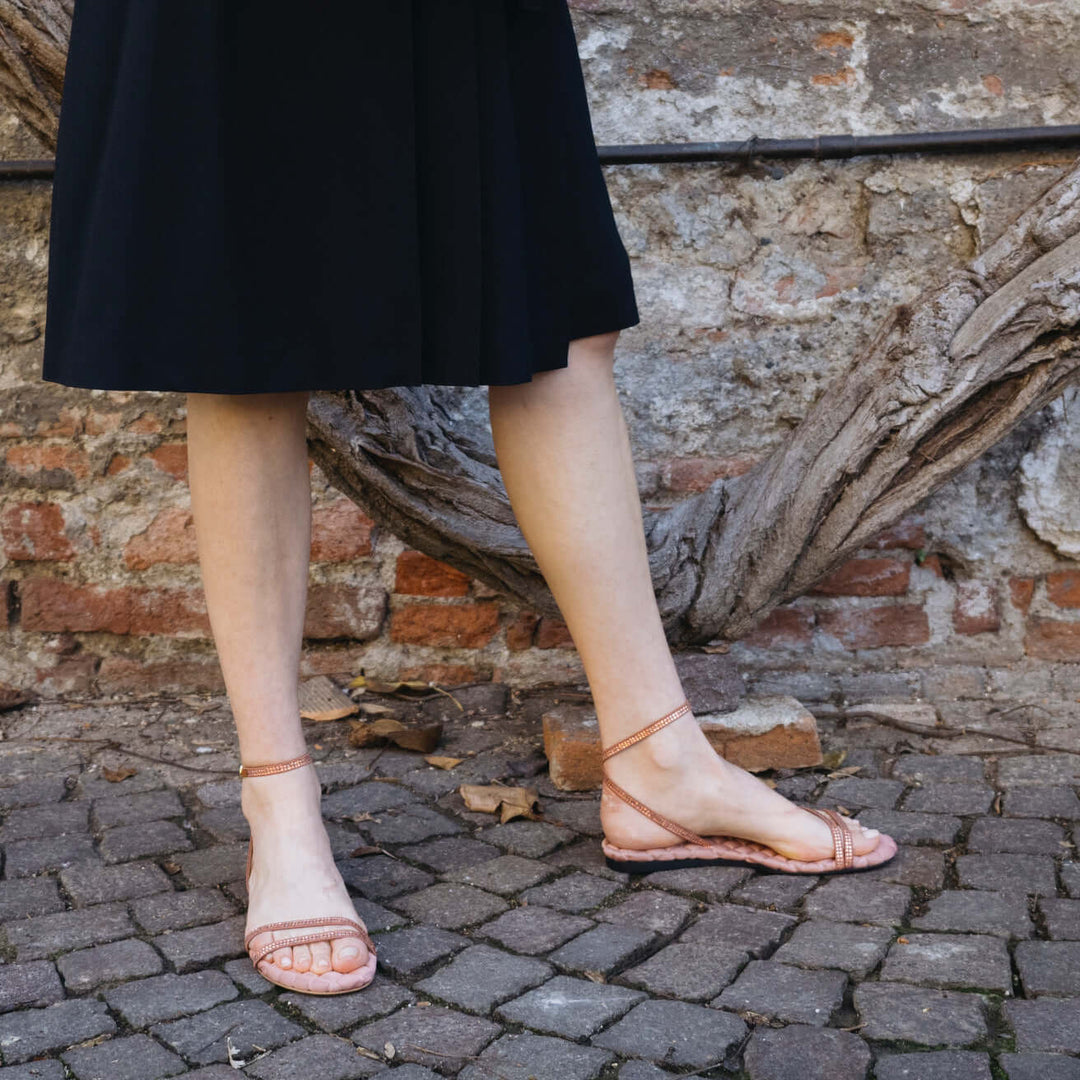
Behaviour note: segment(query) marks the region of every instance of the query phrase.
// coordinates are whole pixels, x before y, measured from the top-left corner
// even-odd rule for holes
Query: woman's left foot
[[[639,742],[612,756],[604,765],[606,774],[620,787],[654,811],[703,837],[724,836],[757,842],[792,860],[813,861],[832,858],[834,851],[831,829],[822,819],[796,805],[745,770],[725,760],[712,749],[693,714],[687,713]],[[606,840],[617,847],[633,850],[666,847],[686,842],[604,789],[601,800],[601,820]],[[856,856],[875,850],[880,834],[851,818],[844,822],[851,832]]]

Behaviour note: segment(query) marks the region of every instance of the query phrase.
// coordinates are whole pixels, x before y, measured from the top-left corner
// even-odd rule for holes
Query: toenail
[[[354,947],[346,947],[341,950],[341,954],[343,957],[352,958],[358,956],[358,950]]]
[[[872,829],[866,829],[865,832],[867,836],[875,836],[879,835],[879,831],[871,828]]]

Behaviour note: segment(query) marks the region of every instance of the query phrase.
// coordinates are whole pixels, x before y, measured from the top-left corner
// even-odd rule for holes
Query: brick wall
[[[632,258],[643,322],[620,338],[616,377],[632,430],[640,490],[647,506],[666,506],[721,476],[741,474],[785,439],[821,386],[842,369],[894,304],[912,298],[936,272],[965,263],[1074,163],[1070,151],[878,157],[832,162],[610,167],[606,174],[624,240]],[[0,611],[8,629],[0,651],[0,680],[51,696],[110,695],[221,686],[200,586],[187,489],[183,395],[100,393],[41,383],[49,184],[23,181],[0,186]],[[1080,11],[1071,0],[883,0],[833,5],[794,0],[577,0],[572,4],[599,142],[649,142],[1073,122],[1080,113]],[[1080,688],[1080,569],[1068,546],[1024,511],[1021,490],[1042,442],[1071,422],[1063,405],[1034,418],[809,594],[777,611],[734,649],[752,686],[794,692],[803,698],[991,694],[1006,678],[1031,690]],[[434,679],[447,683],[496,678],[518,685],[581,679],[580,662],[562,623],[515,610],[485,587],[405,546],[327,485],[313,465],[314,527],[304,671]],[[43,156],[30,134],[0,109],[0,158]],[[484,391],[448,391],[467,420],[486,423]]]

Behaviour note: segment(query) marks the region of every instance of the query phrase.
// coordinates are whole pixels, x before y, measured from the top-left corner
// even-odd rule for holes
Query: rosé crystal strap
[[[656,732],[685,713],[690,711],[691,706],[688,701],[684,702],[667,714],[631,735],[613,744],[602,752],[602,761],[605,761],[615,754]]]
[[[250,765],[240,764],[239,771],[239,777],[250,777],[278,774],[311,763],[312,759],[309,751],[304,754],[286,761],[260,765]]]

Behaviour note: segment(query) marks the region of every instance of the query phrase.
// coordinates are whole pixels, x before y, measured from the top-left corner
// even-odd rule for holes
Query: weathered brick
[[[325,562],[343,562],[370,555],[372,551],[372,532],[375,522],[350,499],[340,497],[328,506],[313,507],[312,514],[311,559],[312,563]]]
[[[971,989],[1011,991],[1012,980],[1009,956],[1005,943],[1000,938],[975,934],[908,933],[890,948],[881,972],[881,981],[900,981],[941,988]]]
[[[893,596],[906,594],[908,588],[911,563],[892,557],[850,559],[814,586],[811,592],[816,594],[850,596]]]
[[[641,963],[622,972],[618,978],[629,985],[643,988],[651,994],[691,1001],[705,1001],[716,996],[735,976],[748,959],[747,952],[732,947],[699,941],[692,943],[675,943],[668,945]]]
[[[302,637],[309,640],[328,640],[341,638],[358,641],[369,640],[379,634],[385,620],[387,608],[387,593],[376,580],[369,580],[357,585],[331,584],[309,584]]]
[[[385,901],[405,893],[422,889],[434,882],[434,877],[426,872],[386,855],[371,855],[342,861],[338,865],[345,882],[356,889],[366,898],[377,901]]]
[[[926,644],[930,637],[928,616],[920,605],[907,603],[864,608],[844,608],[818,612],[818,625],[821,630],[834,638],[845,648],[852,650]]]
[[[265,1056],[256,1057],[246,1069],[247,1074],[261,1080],[306,1080],[313,1076],[323,1080],[353,1080],[373,1075],[381,1070],[380,1064],[358,1054],[354,1043],[326,1034],[314,1034],[291,1042]]]
[[[4,871],[7,878],[25,877],[51,870],[60,870],[78,863],[98,862],[99,858],[90,836],[69,834],[55,837],[17,841],[4,846]]]
[[[503,855],[445,874],[448,879],[507,896],[516,896],[524,890],[551,876],[555,870],[545,863],[515,855]],[[489,846],[488,850],[498,853],[498,849]]]
[[[159,564],[185,565],[197,562],[197,549],[193,514],[187,507],[169,507],[160,511],[142,532],[133,535],[124,545],[123,555],[126,566],[132,570],[144,570]]]
[[[201,588],[156,589],[131,586],[109,588],[44,578],[32,578],[24,583],[21,594],[21,625],[25,630],[46,631],[100,631],[128,635],[156,634],[207,637],[212,636]]]
[[[31,877],[0,882],[0,921],[4,921],[29,916],[51,913],[64,910],[65,904],[59,893],[56,880],[45,877],[38,878]]]
[[[903,919],[910,901],[910,890],[904,886],[870,880],[865,882],[857,876],[837,876],[829,879],[807,896],[804,902],[804,911],[811,916],[843,922],[868,923],[883,925],[899,925]]]
[[[219,890],[210,888],[197,888],[179,892],[160,893],[138,899],[131,905],[132,915],[147,933],[154,934],[220,921],[236,913],[236,908]]]
[[[1030,616],[1027,621],[1024,642],[1025,654],[1036,659],[1073,663],[1080,661],[1080,621],[1059,620],[1040,616]]]
[[[135,930],[122,903],[109,903],[86,909],[65,911],[5,923],[8,942],[16,947],[19,960],[39,959],[60,951],[66,951],[131,936]]]
[[[1040,898],[1039,904],[1051,939],[1080,941],[1080,901],[1054,898]]]
[[[570,874],[549,883],[529,888],[521,894],[521,899],[530,904],[538,904],[569,912],[579,913],[596,907],[620,889],[618,884],[587,874],[579,872]]]
[[[811,919],[798,925],[790,939],[779,947],[772,956],[774,961],[810,968],[835,968],[847,972],[855,978],[863,978],[876,968],[885,955],[892,937],[892,929],[885,927],[839,923],[823,919]]]
[[[673,934],[683,926],[695,908],[695,904],[685,897],[674,895],[659,890],[645,889],[633,893],[625,900],[618,904],[598,910],[593,917],[600,921],[613,923],[620,926],[634,926],[665,935]]]
[[[529,858],[540,858],[548,854],[567,841],[574,839],[574,832],[546,822],[517,820],[502,824],[496,825],[478,832],[475,838],[494,844],[511,853]]]
[[[515,952],[530,954],[545,953],[556,948],[573,937],[594,925],[590,919],[537,906],[513,908],[480,927],[479,932]]]
[[[71,833],[84,834],[88,831],[88,808],[78,803],[68,802],[13,810],[9,812],[0,831],[0,843],[6,844],[14,841],[63,835]]]
[[[189,929],[167,932],[154,938],[153,943],[166,957],[178,973],[183,973],[219,960],[244,955],[243,938],[245,915],[239,915],[218,923]]]
[[[999,891],[1017,891],[1017,886],[1022,883],[1027,894],[1056,895],[1056,882],[1053,862],[1049,856],[1006,854],[996,854],[984,855],[973,854],[960,856],[955,863],[961,887]]]
[[[746,769],[796,768],[820,764],[821,752],[815,717],[795,699],[782,695],[749,696],[733,711],[698,716],[700,726],[714,749],[728,760]],[[544,713],[542,719],[545,752],[552,781],[560,790],[589,790],[599,786],[603,776],[599,730],[595,712],[582,706],[560,705]]]
[[[393,982],[378,971],[373,981],[360,993],[336,995],[315,995],[300,993],[283,993],[279,1000],[302,1014],[309,1021],[326,1032],[336,1032],[355,1025],[362,1021],[371,1020],[390,1013],[402,1005],[416,1001],[415,994]]]
[[[397,557],[394,591],[399,594],[450,597],[467,595],[471,577],[446,563],[437,560],[419,551],[405,549]]]
[[[753,909],[734,904],[720,904],[707,909],[681,934],[679,940],[685,943],[703,942],[745,952],[754,958],[761,958],[771,952],[783,935],[796,921],[794,917],[786,914]]]
[[[987,813],[994,799],[994,790],[985,784],[937,783],[917,788],[909,792],[902,803],[904,811],[964,816]]]
[[[1057,1053],[1080,1054],[1080,998],[1064,999],[1042,998],[1036,1001],[1020,1000],[1005,1001],[1004,1006],[1004,1015],[1016,1038],[1016,1049],[1020,1051],[1043,1051]]]
[[[953,628],[960,635],[971,635],[997,631],[1000,627],[997,591],[993,586],[982,580],[964,580],[957,583],[955,606],[953,612]]]
[[[389,634],[392,642],[452,648],[482,648],[491,641],[497,628],[499,614],[498,605],[490,602],[441,604],[413,602],[397,608],[391,613]]]
[[[507,903],[499,897],[468,885],[453,883],[439,883],[395,902],[395,906],[416,921],[446,929],[456,929],[482,922],[507,909]]]
[[[104,830],[120,826],[130,826],[138,823],[183,816],[185,810],[176,792],[171,790],[164,789],[154,791],[94,800],[92,817],[95,829]]]
[[[900,844],[935,844],[944,845],[954,843],[961,830],[962,822],[958,817],[948,815],[872,809],[868,809],[859,813],[859,820],[865,826],[875,828],[890,835]]]
[[[979,994],[907,986],[901,983],[861,983],[854,991],[854,1004],[863,1023],[861,1033],[864,1038],[910,1042],[928,1046],[948,1045],[962,1047],[984,1040],[987,1033],[986,1001]]]
[[[423,926],[417,926],[385,933],[373,934],[379,967],[392,975],[410,979],[424,974],[440,962],[470,944],[469,939],[449,931]]]
[[[979,890],[947,890],[932,900],[926,913],[914,919],[912,925],[920,929],[992,934],[1007,937],[1029,937],[1033,931],[1025,896],[1014,890],[995,892]]]
[[[608,974],[642,957],[656,941],[659,935],[643,926],[630,925],[601,924],[578,935],[550,954],[549,959],[562,970],[581,973],[591,976]]]
[[[992,1080],[989,1055],[975,1051],[948,1050],[925,1053],[891,1054],[880,1057],[875,1064],[876,1080]]]
[[[171,890],[172,884],[167,875],[155,864],[147,862],[108,866],[97,863],[81,863],[62,870],[60,874],[61,884],[76,906],[99,904],[114,900],[131,899]]]
[[[715,1007],[758,1016],[764,1016],[790,1023],[802,1023],[823,1027],[841,1003],[847,983],[846,973],[834,970],[805,970],[768,960],[752,960],[743,970],[736,981],[725,989],[711,1004]]]
[[[1015,955],[1025,993],[1029,998],[1041,995],[1075,995],[1080,987],[1080,942],[1068,941],[1036,941],[1030,940],[1021,942],[1016,946]]]
[[[500,856],[499,848],[465,836],[452,836],[428,841],[398,849],[397,854],[414,862],[418,862],[439,873],[458,880],[497,892],[503,892],[502,888],[497,888],[492,882],[505,884],[505,880],[514,876],[511,868],[519,863],[534,867],[539,866],[543,871],[550,872],[541,864],[536,864],[529,860],[521,860],[516,856],[504,856],[509,862],[503,864],[503,868],[493,873],[489,882],[467,876],[479,872],[485,863],[497,861]],[[529,880],[527,884],[534,884],[536,880]]]
[[[1080,799],[1072,788],[1061,785],[1055,786],[1025,786],[1013,788],[1006,792],[1002,812],[1009,817],[1057,818],[1080,820]]]
[[[1030,1053],[1007,1053],[999,1055],[999,1062],[1009,1080],[1080,1080],[1080,1063],[1075,1058],[1054,1054]]]
[[[181,827],[169,821],[154,821],[138,825],[121,826],[108,830],[104,835],[100,844],[101,851],[106,863],[112,864],[154,855],[162,855],[191,850],[194,844]]]
[[[14,1009],[44,1006],[63,999],[64,991],[55,967],[51,961],[38,960],[25,963],[5,964],[3,968],[3,977],[0,981],[0,1014]]]

